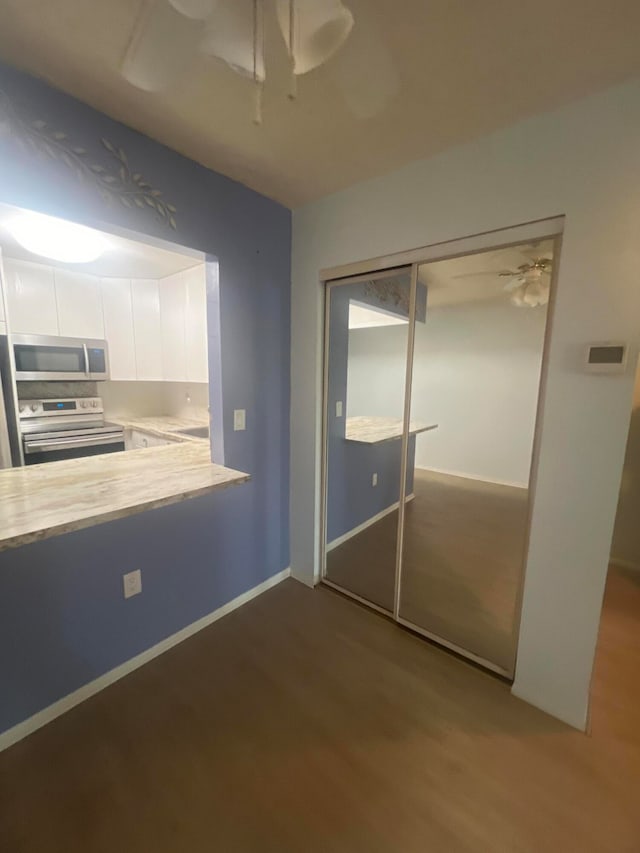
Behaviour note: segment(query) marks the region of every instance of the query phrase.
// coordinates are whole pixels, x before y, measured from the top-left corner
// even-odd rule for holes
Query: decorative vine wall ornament
[[[107,139],[101,138],[101,145],[116,160],[112,168],[96,162],[86,149],[73,144],[66,133],[52,127],[41,119],[29,120],[21,117],[6,94],[0,90],[0,124],[3,131],[8,131],[23,149],[62,163],[81,180],[86,181],[97,188],[106,203],[118,202],[129,209],[151,210],[172,229],[176,229],[175,206],[163,199],[161,191],[152,187],[139,172],[132,171],[124,150]]]

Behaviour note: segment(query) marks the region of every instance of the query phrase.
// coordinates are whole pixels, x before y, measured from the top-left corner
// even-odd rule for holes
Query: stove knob
[[[21,414],[25,412],[26,407],[24,405],[20,405],[19,410],[19,411]]]
[[[88,405],[87,401],[86,400],[82,400],[80,405],[81,405],[82,408],[86,408]]]
[[[38,405],[36,404],[31,404],[30,408],[32,412],[36,412],[38,409]]]
[[[91,404],[94,408],[98,406],[98,404],[97,400],[93,400]]]

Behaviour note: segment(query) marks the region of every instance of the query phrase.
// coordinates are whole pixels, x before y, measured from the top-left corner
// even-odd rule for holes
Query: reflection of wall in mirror
[[[439,429],[417,436],[416,466],[494,482],[526,486],[529,476],[545,327],[546,312],[541,309],[522,309],[512,306],[505,300],[470,303],[432,308],[427,315],[426,323],[416,325],[413,379],[412,420],[438,424]],[[348,372],[347,416],[365,414],[384,416],[395,415],[402,405],[406,340],[406,326],[387,326],[382,328],[353,330],[350,337]]]
[[[331,292],[329,331],[327,463],[327,541],[332,542],[387,509],[399,500],[401,441],[397,440],[371,445],[345,440],[346,416],[336,417],[336,403],[348,399],[347,381],[349,352],[355,335],[360,330],[349,329],[349,302],[354,299],[363,304],[375,304],[376,295],[366,291],[366,282],[334,287]],[[392,417],[402,419],[403,410],[404,368],[402,364],[395,377],[395,384],[400,390],[399,405],[394,403]],[[411,438],[409,449],[409,462],[407,476],[407,494],[413,489],[413,455],[415,451],[415,438]],[[408,324],[393,327],[400,330],[406,346]],[[406,273],[400,280],[408,291],[411,282]],[[372,486],[372,476],[376,472],[378,476],[378,485]],[[393,310],[393,301],[384,303],[386,310]],[[361,414],[376,414],[376,412],[361,412]]]

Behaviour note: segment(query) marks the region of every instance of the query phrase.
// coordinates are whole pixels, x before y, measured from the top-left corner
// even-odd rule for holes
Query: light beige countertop
[[[209,426],[208,420],[204,419],[176,417],[177,416],[161,416],[135,417],[122,416],[108,417],[109,422],[120,424],[124,429],[133,429],[163,438],[178,442],[200,442],[209,440],[200,437],[188,436],[177,434],[177,430]]]
[[[355,416],[346,419],[346,431],[345,436],[346,440],[362,443],[375,444],[401,438],[403,430],[403,420],[385,417],[367,416]],[[412,421],[409,425],[409,434],[413,435],[438,428],[436,424],[426,424]]]
[[[0,471],[0,550],[14,547],[210,493],[226,487],[249,481],[249,475],[211,462],[209,442],[201,439],[138,450],[52,462]]]

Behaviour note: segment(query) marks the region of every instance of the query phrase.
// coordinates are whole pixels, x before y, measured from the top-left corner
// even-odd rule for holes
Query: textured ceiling
[[[536,4],[499,0],[345,0],[357,19],[352,36],[335,60],[299,79],[299,98],[292,104],[287,98],[287,60],[271,14],[268,21],[267,66],[263,126],[253,125],[251,83],[214,59],[199,57],[169,91],[153,95],[132,88],[117,72],[142,0],[0,0],[0,55],[3,60],[46,79],[67,92],[202,163],[292,207],[468,140],[640,73],[640,3],[636,0],[537,0]],[[347,106],[336,74],[353,60],[351,71],[383,86],[382,71],[390,63],[399,84],[394,98],[371,119],[357,119]],[[362,32],[377,32],[379,50],[362,44]]]

